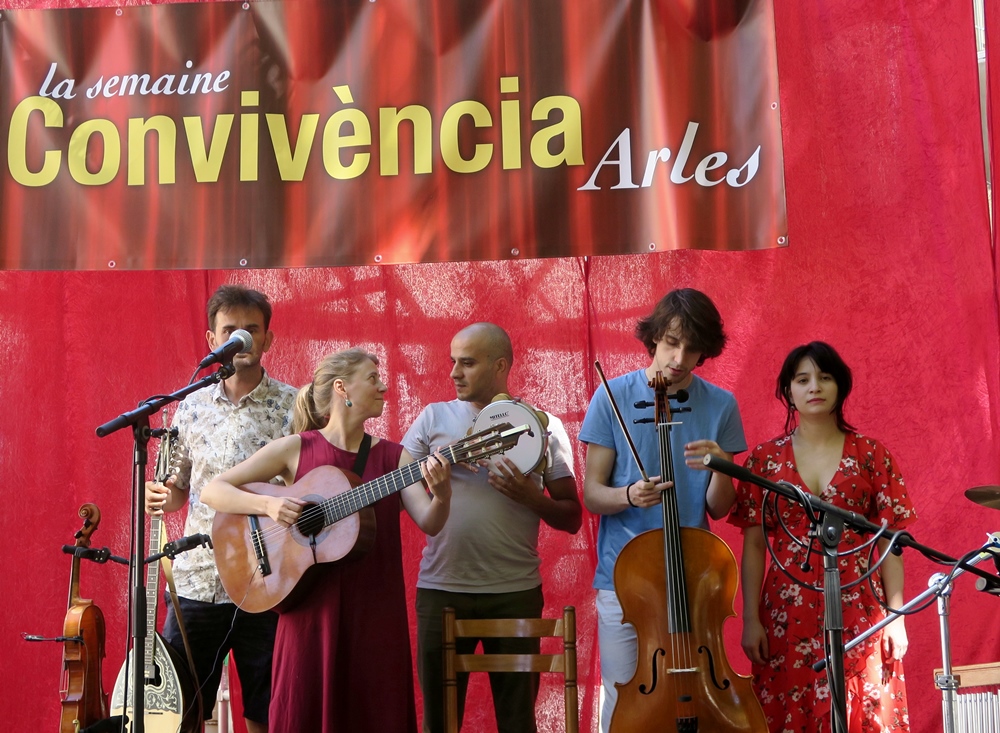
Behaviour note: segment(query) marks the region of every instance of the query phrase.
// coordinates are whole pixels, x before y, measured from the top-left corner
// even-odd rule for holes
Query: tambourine
[[[494,466],[504,458],[510,459],[523,474],[528,474],[536,470],[544,473],[548,439],[548,417],[544,412],[538,411],[518,399],[513,399],[508,395],[500,393],[478,414],[470,433],[476,433],[502,423],[514,425],[528,425],[531,432],[521,435],[516,445],[502,454],[490,458],[486,461]],[[491,468],[492,473],[499,473],[495,468]]]

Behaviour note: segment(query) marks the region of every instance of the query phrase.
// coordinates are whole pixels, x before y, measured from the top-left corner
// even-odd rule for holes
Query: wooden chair
[[[558,673],[564,675],[564,689],[566,733],[578,733],[579,724],[576,658],[575,612],[574,606],[566,606],[560,619],[523,618],[519,619],[474,619],[456,620],[454,609],[445,607],[443,617],[445,718],[445,733],[458,733],[457,673],[484,672],[547,672]],[[456,639],[462,637],[517,638],[533,638],[554,637],[562,639],[562,652],[558,654],[456,654]]]

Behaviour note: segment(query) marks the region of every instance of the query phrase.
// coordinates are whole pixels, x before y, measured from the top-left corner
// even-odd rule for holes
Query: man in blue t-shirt
[[[584,491],[584,505],[600,516],[597,548],[598,560],[594,583],[596,589],[600,658],[604,698],[600,716],[602,733],[607,733],[617,697],[616,683],[627,683],[635,674],[638,654],[635,627],[622,624],[622,612],[613,584],[613,570],[620,551],[633,537],[645,531],[662,528],[661,492],[676,490],[680,526],[708,528],[706,514],[716,520],[726,516],[736,497],[729,477],[709,471],[702,462],[707,453],[729,460],[747,448],[736,400],[732,394],[694,375],[694,369],[722,352],[726,339],[719,311],[706,295],[694,289],[677,289],[662,297],[650,316],[639,321],[635,333],[652,358],[649,367],[610,380],[609,387],[629,429],[637,451],[650,480],[644,482],[602,385],[592,397],[579,437],[587,446]],[[670,436],[675,482],[661,482],[658,432],[654,425],[634,424],[633,419],[652,417],[652,408],[635,408],[636,401],[653,402],[655,392],[649,385],[659,371],[669,383],[668,395],[685,389],[689,397],[682,407],[691,409],[675,416]]]

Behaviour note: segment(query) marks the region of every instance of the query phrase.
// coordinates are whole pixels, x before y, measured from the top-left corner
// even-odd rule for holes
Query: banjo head
[[[529,474],[541,465],[546,456],[548,433],[538,413],[532,408],[519,401],[507,399],[498,399],[486,406],[477,416],[472,429],[473,434],[498,424],[507,423],[515,426],[529,425],[529,432],[521,435],[515,446],[504,453],[487,458],[492,473],[500,473],[493,467],[504,457],[510,459],[523,474]],[[546,425],[548,417],[543,415]]]

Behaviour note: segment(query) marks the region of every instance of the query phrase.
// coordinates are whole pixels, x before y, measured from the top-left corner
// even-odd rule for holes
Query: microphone
[[[109,548],[105,547],[100,549],[70,545],[63,545],[61,550],[65,553],[75,557],[92,561],[98,564],[103,564],[110,560],[117,563],[128,565],[129,561],[127,559],[117,556],[111,554]]]
[[[173,559],[178,554],[200,546],[207,545],[210,549],[213,548],[211,537],[207,534],[195,534],[167,543],[163,546],[163,551],[150,556],[144,560],[146,564],[160,559],[165,556]]]
[[[762,479],[744,467],[726,460],[707,454],[703,460],[704,465],[714,470],[740,481],[755,483],[759,484]]]
[[[252,336],[245,330],[238,328],[226,342],[214,350],[200,361],[198,368],[203,369],[214,363],[228,363],[236,354],[249,352],[252,348],[253,344]]]
[[[1000,554],[993,550],[992,555],[993,562],[997,572],[998,576],[994,578],[988,579],[984,577],[977,578],[975,585],[977,590],[991,594],[1000,596]]]

